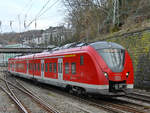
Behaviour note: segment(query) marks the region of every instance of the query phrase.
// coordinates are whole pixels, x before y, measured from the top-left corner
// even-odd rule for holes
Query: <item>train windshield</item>
[[[125,50],[123,49],[118,49],[108,48],[106,49],[99,49],[97,50],[98,52],[102,57],[107,64],[110,69],[114,72],[121,72],[123,70],[124,64],[124,60]]]

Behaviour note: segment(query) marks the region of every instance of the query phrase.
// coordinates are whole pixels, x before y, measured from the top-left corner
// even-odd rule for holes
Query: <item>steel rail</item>
[[[16,100],[23,111],[24,113],[28,113],[28,111],[23,105],[20,101],[16,96],[9,86],[7,82],[8,81],[5,81],[6,86],[9,91],[14,98]],[[5,79],[6,80],[6,77],[4,77]]]
[[[37,96],[33,94],[32,96],[32,94],[28,92],[13,84],[9,81],[2,78],[0,78],[2,81],[7,81],[7,83],[21,91],[29,96],[42,106],[50,113],[61,113],[55,109],[51,107],[50,108],[50,104],[49,106],[48,103],[43,102],[43,100],[38,97]]]
[[[115,111],[121,113],[128,112],[141,113],[145,113],[145,112],[138,110],[132,107],[126,105],[122,105],[116,104],[110,102],[106,102],[102,100],[100,100],[100,102],[98,100],[92,99],[89,100],[97,105],[97,103],[99,103],[101,102],[102,103],[106,104],[103,106],[108,107],[111,109],[114,108],[112,109],[117,110]],[[99,104],[98,104],[98,105],[99,105]]]
[[[146,113],[143,111],[130,106],[123,104],[125,105],[119,105],[115,103],[103,101],[103,100],[98,101],[98,100],[91,98],[83,98],[76,96],[66,93],[64,93],[65,97],[67,95],[68,96],[72,98],[72,97],[79,100],[89,104],[90,105],[92,105],[98,108],[101,108],[107,111],[117,113],[131,112],[138,113]],[[62,91],[58,90],[57,91],[57,92],[63,94]],[[100,104],[98,103],[102,103],[105,105]]]
[[[143,111],[139,110],[135,108],[124,104],[125,105],[120,105],[115,103],[109,102],[108,102],[101,100],[100,101],[92,98],[83,98],[76,96],[72,95],[68,94],[70,95],[67,94],[67,96],[69,96],[82,101],[91,105],[95,106],[99,108],[103,108],[103,109],[108,111],[111,112],[109,111],[116,113],[132,112],[137,113],[146,113]],[[104,105],[99,104],[99,103],[103,103]],[[66,93],[65,94],[66,96]]]
[[[140,94],[135,92],[133,93],[132,93],[128,95],[125,96],[128,98],[134,99],[142,101],[149,103],[150,103],[150,96],[145,94]]]
[[[59,111],[58,111],[49,105],[48,104],[47,102],[46,102],[42,99],[36,95],[28,89],[23,86],[20,82],[16,80],[17,83],[27,92],[31,94],[38,100],[46,107],[51,110],[55,113],[59,113]]]
[[[83,99],[79,97],[74,96],[74,98],[77,98],[85,102],[90,104],[91,105],[98,107],[96,108],[101,108],[106,110],[110,112],[110,111],[114,113],[125,113],[120,111],[120,110],[110,107],[111,106],[100,105],[96,103],[87,101],[88,100]],[[19,85],[23,87],[23,88],[29,92],[31,92],[29,90],[22,85],[16,80],[17,83],[19,83]],[[36,96],[36,95],[35,94],[35,96]],[[72,96],[73,96],[73,95],[72,94]]]
[[[110,106],[109,105],[108,103],[104,105],[100,104],[97,103],[93,101],[88,98],[84,98],[70,94],[66,93],[67,92],[63,93],[61,92],[63,91],[57,90],[57,93],[60,93],[68,97],[70,97],[85,103],[96,107],[100,109],[100,108],[104,110],[109,112],[110,113],[124,113],[124,111],[120,110]],[[103,104],[103,101],[102,102]]]
[[[78,99],[83,101],[87,103],[91,103],[89,104],[97,107],[102,108],[110,112],[111,110],[111,112],[120,113],[124,113],[125,111],[128,112],[140,113],[144,113],[145,112],[140,110],[133,108],[135,107],[131,107],[126,105],[120,105],[109,102],[101,101],[99,101],[103,103],[106,105],[101,105],[96,102],[95,103],[93,98],[92,100],[90,99],[92,101],[87,100],[89,99],[85,99],[75,96],[73,97],[77,98],[78,98]],[[22,88],[23,86],[23,89],[27,91],[28,93],[32,92],[30,91],[24,87],[24,86],[19,83]],[[35,99],[37,96],[38,95],[35,95]],[[45,103],[44,101],[43,103]]]
[[[15,102],[19,109],[22,113],[28,113],[28,112],[24,107],[19,104],[21,103],[18,103],[18,102],[6,89],[1,86],[0,87],[11,99]]]
[[[113,107],[120,109],[127,112],[140,113],[146,113],[143,111],[141,111],[135,108],[129,106],[123,105],[121,105],[117,104],[119,105],[111,103],[110,105]]]

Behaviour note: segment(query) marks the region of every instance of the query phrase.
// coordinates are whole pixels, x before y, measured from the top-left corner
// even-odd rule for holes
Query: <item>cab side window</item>
[[[52,72],[52,63],[49,63],[49,72]]]
[[[83,65],[84,63],[84,56],[80,56],[80,65]]]
[[[34,69],[36,72],[36,62],[34,65]]]
[[[48,63],[45,63],[45,72],[48,72]]]
[[[40,71],[40,63],[38,63],[38,71]]]
[[[65,73],[68,74],[69,72],[69,63],[65,63]]]
[[[57,71],[57,67],[56,63],[53,63],[54,70],[53,70],[55,74]]]
[[[71,66],[71,72],[72,74],[76,74],[76,63],[72,63]]]

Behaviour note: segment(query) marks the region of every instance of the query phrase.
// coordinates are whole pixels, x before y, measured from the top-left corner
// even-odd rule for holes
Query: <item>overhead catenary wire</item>
[[[35,0],[28,0],[30,1],[26,2],[22,9],[23,10],[20,10],[18,14],[17,13],[17,17],[16,15],[15,17],[12,21],[12,18],[10,22],[9,20],[9,25],[11,29],[9,30],[13,31],[13,29],[12,29],[14,24],[12,24],[12,22],[15,23],[18,21],[18,29],[19,27],[18,31],[21,32],[21,27],[22,19],[21,18],[23,14],[27,15],[27,14],[31,9],[33,5],[33,1]],[[27,16],[26,15],[23,21],[24,25],[25,27],[25,24]],[[26,11],[26,12],[25,13],[25,11]]]
[[[24,25],[25,30],[26,29],[26,25],[27,17],[29,14],[33,6],[34,2],[34,0],[30,0],[28,4],[25,6],[29,6],[30,7],[26,10],[24,18],[24,23],[23,21]]]
[[[28,15],[33,7],[33,5],[36,3],[34,1],[36,0],[29,0],[29,2],[24,6],[23,11],[25,11],[24,14],[26,17]],[[25,10],[26,7],[27,10]]]
[[[47,8],[40,14],[33,19],[26,27],[26,28],[30,26],[33,22],[37,20],[49,10],[55,5],[59,2],[60,2],[60,0],[56,0],[54,3]]]
[[[43,6],[36,16],[37,16],[44,10],[51,0],[48,0]]]
[[[29,12],[29,10],[30,12],[33,6],[33,2],[34,4],[33,0],[30,1],[32,1],[30,5],[29,6],[29,7],[26,11],[25,15],[27,15]]]
[[[44,10],[51,0],[48,0],[43,6],[36,16],[37,18],[39,14]],[[35,21],[35,30],[37,26],[36,18]],[[24,24],[25,29],[26,27],[26,22],[25,24],[26,20],[25,19]],[[27,17],[27,13],[25,16]]]
[[[46,12],[53,7],[52,7],[57,4],[60,0],[57,0],[55,2],[53,2],[53,4],[51,5],[48,8],[46,8],[47,5],[50,2],[50,0],[47,1],[46,4],[44,4],[40,11],[38,13],[35,17],[28,25],[26,25],[26,20],[24,21],[24,28],[25,28],[25,31],[32,23],[35,22],[35,30],[37,26],[37,19],[39,19],[39,17],[41,17],[43,14],[45,14]],[[31,34],[33,33],[31,32]],[[46,8],[46,9],[45,8]],[[45,10],[44,10],[45,9]]]
[[[21,11],[19,11],[20,13],[16,15],[14,19],[12,19],[10,20],[14,22],[13,23],[9,21],[9,26],[11,29],[9,30],[13,31],[12,27],[13,29],[16,23],[18,27],[18,30],[19,32],[27,30],[31,24],[35,22],[35,24],[36,28],[38,24],[37,23],[38,19],[47,12],[55,5],[59,2],[61,1],[59,0],[54,0],[56,1],[50,0],[45,1],[43,5],[39,11],[33,19],[29,19],[28,17],[30,16],[28,15],[31,11],[31,7],[32,8],[35,2],[34,1],[36,0],[29,0],[28,2],[27,0],[24,6]],[[2,26],[0,26],[0,30],[2,33]]]

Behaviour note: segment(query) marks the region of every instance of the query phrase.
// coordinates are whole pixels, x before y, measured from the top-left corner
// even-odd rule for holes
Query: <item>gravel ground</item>
[[[36,85],[30,81],[26,81],[22,79],[19,79],[19,80],[22,84],[33,92],[38,96],[42,98],[44,100],[50,105],[62,113],[107,113],[107,111],[104,111],[104,110],[88,104],[88,103],[83,102],[77,99],[72,98],[59,93],[56,91],[55,90],[53,87],[49,86],[45,88],[46,85]],[[8,96],[7,94],[0,89],[0,113],[19,113],[15,104]],[[24,95],[22,92],[16,91],[19,98],[20,99],[25,103],[32,113],[47,113],[44,111],[38,106],[32,102],[30,98],[26,96],[22,96]],[[140,93],[141,91],[145,93],[147,91],[138,90]],[[0,77],[3,76],[0,71]],[[4,84],[2,83],[4,82],[0,82],[0,85]],[[2,67],[1,69],[3,70]]]
[[[0,113],[20,113],[17,108],[15,104],[16,103],[13,103],[11,99],[7,96],[7,94],[0,90]]]
[[[17,97],[25,107],[26,109],[27,107],[27,110],[31,113],[49,113],[43,109],[44,108],[39,105],[39,104],[26,94],[19,90],[15,88],[10,86],[11,89],[13,89],[13,91]],[[7,78],[8,81],[10,81],[15,85],[19,86],[16,82],[15,78],[8,75]]]
[[[0,113],[20,113],[17,107],[16,108],[16,104],[10,99],[12,98],[8,98],[10,97],[1,89],[0,90]],[[0,80],[0,84],[2,87],[4,83],[1,81]],[[3,77],[3,74],[0,72],[0,77]],[[0,71],[1,71],[6,68],[0,68]]]
[[[63,113],[107,113],[107,112],[103,110],[87,104],[88,103],[84,103],[78,100],[72,99],[74,98],[68,97],[63,95],[50,90],[50,89],[43,88],[35,85],[36,84],[32,84],[28,82],[21,81],[25,87],[27,87],[29,89],[44,100],[50,105],[58,110]]]
[[[54,91],[46,88],[44,88],[40,86],[33,84],[32,83],[20,80],[24,86],[31,90],[32,91],[37,95],[47,102],[50,105],[55,108],[62,113],[108,113],[102,109],[97,108],[91,105],[89,105],[86,103],[81,102],[78,100],[74,99],[70,97],[65,96]],[[17,108],[15,103],[9,98],[7,94],[0,89],[0,113],[19,113],[18,109]],[[31,113],[46,113],[46,112],[42,110],[33,103],[29,97],[25,96],[22,92],[15,90],[13,91],[17,92],[17,97],[22,100],[23,103],[30,109]],[[0,84],[1,86],[5,84],[4,83],[3,81],[0,81]],[[3,75],[0,71],[0,77],[3,77]]]

